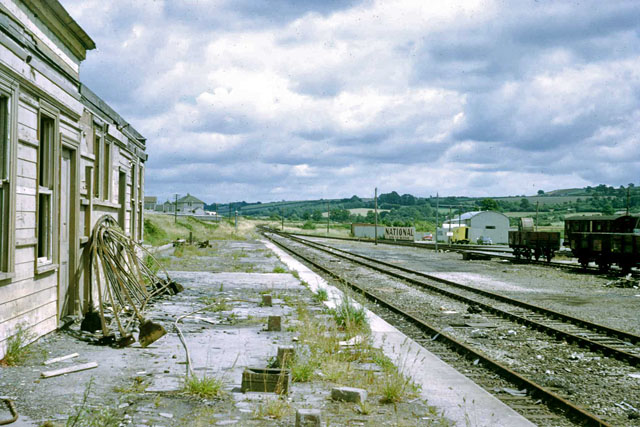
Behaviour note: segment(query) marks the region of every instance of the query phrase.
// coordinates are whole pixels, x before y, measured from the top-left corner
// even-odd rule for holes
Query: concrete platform
[[[498,425],[515,427],[536,425],[529,421],[433,354],[373,313],[367,310],[367,314],[370,323],[374,345],[381,348],[387,357],[394,361],[401,371],[421,387],[421,396],[427,400],[429,404],[436,407],[449,419],[457,425],[488,426]],[[277,254],[280,259],[292,270],[296,270],[299,274],[300,278],[309,284],[312,291],[316,292],[320,288],[326,289],[329,297],[325,304],[330,307],[334,307],[341,302],[343,295],[341,291],[330,285],[320,276],[270,242],[264,241],[265,245]]]

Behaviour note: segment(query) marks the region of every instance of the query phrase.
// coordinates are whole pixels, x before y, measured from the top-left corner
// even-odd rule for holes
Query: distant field
[[[374,209],[368,208],[355,208],[353,209],[348,209],[351,214],[358,215],[366,216],[369,211],[374,211]],[[378,213],[384,212],[388,212],[390,210],[386,209],[378,209]]]
[[[577,199],[586,200],[592,197],[590,196],[530,196],[522,197],[516,196],[514,197],[505,197],[493,198],[497,201],[518,202],[522,199],[527,199],[530,203],[534,204],[538,201],[540,205],[551,204],[559,204],[567,202],[575,202]]]

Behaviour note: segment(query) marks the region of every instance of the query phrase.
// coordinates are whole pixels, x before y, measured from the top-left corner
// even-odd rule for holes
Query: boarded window
[[[489,225],[485,226],[485,229],[495,229],[496,227],[492,225]]]
[[[40,132],[38,158],[38,191],[37,218],[38,222],[37,231],[38,244],[37,253],[39,262],[44,262],[52,260],[52,248],[53,226],[52,205],[54,182],[54,162],[55,120],[49,116],[42,115],[40,119]]]

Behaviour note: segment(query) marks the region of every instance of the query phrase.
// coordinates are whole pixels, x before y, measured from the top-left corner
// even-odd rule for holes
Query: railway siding
[[[465,313],[470,302],[465,300],[446,303],[430,296],[421,302],[420,292],[407,289],[406,276],[383,280],[378,277],[389,265],[377,270],[376,274],[366,273],[366,263],[360,263],[357,268],[351,267],[344,260],[340,262],[329,262],[332,269],[339,270],[346,280],[354,280],[382,298],[387,297],[405,307],[413,307],[412,313],[420,313],[420,318],[436,324],[459,340],[482,349],[486,353],[519,371],[519,373],[537,381],[558,392],[558,396],[563,399],[568,396],[597,413],[604,419],[614,419],[616,424],[628,422],[627,417],[633,417],[617,406],[626,398],[636,402],[639,396],[630,396],[626,391],[636,385],[630,375],[635,368],[626,363],[598,353],[606,346],[620,347],[618,356],[634,348],[635,355],[624,357],[628,360],[637,360],[637,348],[630,342],[623,342],[597,333],[580,330],[579,326],[570,326],[571,331],[562,331],[553,333],[567,338],[569,333],[576,334],[582,342],[595,351],[581,349],[572,344],[549,337],[535,330],[519,329],[524,326],[509,324],[509,320],[490,313],[495,310],[487,304],[478,302],[471,304],[482,311],[482,316],[465,316],[468,322],[443,321],[443,313]],[[530,326],[541,321],[541,316],[536,314],[521,323]],[[601,398],[601,387],[607,388],[608,402]],[[584,374],[594,378],[593,384],[584,384]],[[552,327],[558,327],[564,324],[556,319],[550,321]],[[434,312],[433,307],[443,307],[442,313]],[[331,256],[325,252],[323,256]]]

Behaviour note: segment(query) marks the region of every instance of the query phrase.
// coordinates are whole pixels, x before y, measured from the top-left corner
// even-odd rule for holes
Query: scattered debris
[[[168,274],[165,270],[166,279],[159,278],[154,272],[163,268],[148,251],[125,234],[111,215],[105,215],[97,221],[92,233],[90,248],[90,273],[97,286],[98,308],[100,312],[95,313],[94,306],[90,307],[81,326],[82,330],[96,330],[98,316],[103,335],[99,341],[103,344],[115,344],[119,347],[124,347],[136,342],[131,333],[134,320],[137,319],[140,325],[138,339],[142,347],[148,346],[167,333],[162,326],[143,317],[142,313],[145,307],[153,297],[164,294],[180,292],[184,288],[170,279]],[[109,313],[120,333],[120,338],[116,339],[111,329],[105,312]],[[142,262],[137,254],[141,252],[146,254],[147,262]]]
[[[295,427],[320,427],[324,424],[321,411],[317,409],[298,409],[296,412],[296,416]]]
[[[12,400],[7,398],[2,398],[1,400],[3,401],[9,410],[10,414],[11,414],[12,418],[5,420],[0,420],[0,425],[4,425],[14,423],[18,418],[18,413]]]
[[[495,390],[500,392],[501,391],[509,394],[513,396],[523,397],[527,396],[527,390],[525,389],[519,390],[506,387],[502,387],[504,388],[497,389]]]
[[[355,346],[360,344],[364,342],[364,338],[362,336],[358,335],[357,335],[346,341],[340,341],[339,344],[341,346]]]
[[[264,294],[263,296],[262,294],[262,299],[261,306],[271,307],[272,305],[272,295],[268,294]]]
[[[41,372],[41,378],[49,378],[66,374],[78,372],[90,369],[97,368],[98,364],[95,362],[88,362],[90,363],[81,364],[55,370],[49,371],[45,371]]]
[[[77,357],[80,355],[77,353],[73,353],[67,355],[50,359],[44,362],[44,365],[47,365],[55,363],[73,358]]]
[[[343,401],[353,403],[361,403],[366,401],[367,395],[367,391],[363,389],[351,387],[336,387],[331,390],[331,400]]]
[[[281,316],[269,316],[268,318],[267,331],[281,331]]]
[[[619,403],[614,403],[614,405],[622,409],[626,410],[630,410],[634,412],[638,412],[638,409],[631,405],[625,401],[623,401]]]
[[[291,384],[291,375],[289,369],[264,368],[248,367],[243,371],[242,376],[241,390],[243,393],[248,391],[257,392],[265,392],[281,394],[288,394]]]
[[[467,307],[467,312],[471,314],[477,314],[482,313],[483,310],[477,305],[469,305],[468,309]]]
[[[628,275],[622,278],[616,280],[610,281],[605,284],[606,287],[631,288],[638,288],[640,282],[632,277],[630,272]]]

